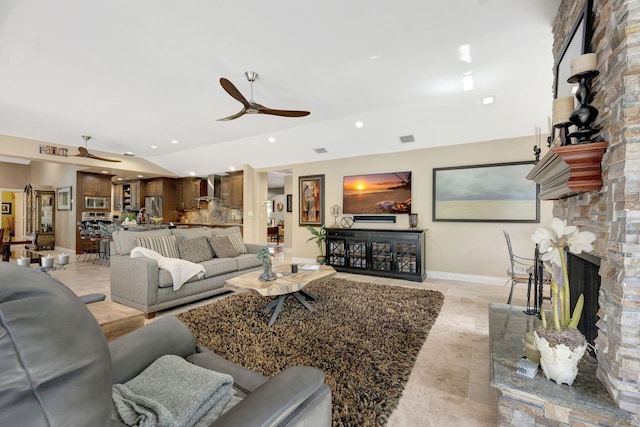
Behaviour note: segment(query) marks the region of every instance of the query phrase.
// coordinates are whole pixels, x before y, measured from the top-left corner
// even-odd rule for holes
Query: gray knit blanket
[[[211,422],[238,402],[233,389],[233,378],[229,375],[202,368],[192,364],[180,357],[166,354],[158,359],[137,376],[124,384],[114,384],[112,398],[112,418],[129,426],[152,427],[188,427],[199,425],[201,421]]]

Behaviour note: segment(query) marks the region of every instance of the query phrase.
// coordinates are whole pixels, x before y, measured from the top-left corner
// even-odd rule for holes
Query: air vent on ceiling
[[[313,149],[316,153],[321,154],[327,153],[328,152],[326,148],[322,147],[318,148],[315,148]]]
[[[415,140],[413,135],[407,135],[403,136],[400,136],[399,138],[401,143],[407,143],[414,142]]]

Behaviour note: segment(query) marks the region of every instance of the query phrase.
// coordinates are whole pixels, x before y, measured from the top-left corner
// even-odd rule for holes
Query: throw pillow
[[[227,235],[231,241],[236,250],[237,250],[238,254],[244,254],[248,253],[246,246],[243,241],[242,237],[240,233],[232,233]]]
[[[218,258],[231,258],[236,257],[239,255],[237,251],[228,236],[214,236],[210,237],[206,237],[211,247]]]
[[[186,239],[178,242],[178,249],[181,259],[190,261],[194,263],[198,263],[204,261],[209,260],[213,258],[212,251],[206,237],[202,236],[197,238]]]
[[[137,236],[136,241],[138,246],[149,249],[161,254],[162,256],[172,258],[180,258],[180,257],[175,236],[171,235],[167,236],[157,236],[148,235],[144,236]]]

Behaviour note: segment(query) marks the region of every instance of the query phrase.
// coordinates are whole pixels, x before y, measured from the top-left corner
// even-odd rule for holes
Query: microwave
[[[85,209],[110,209],[110,197],[96,197],[86,196],[84,205]]]

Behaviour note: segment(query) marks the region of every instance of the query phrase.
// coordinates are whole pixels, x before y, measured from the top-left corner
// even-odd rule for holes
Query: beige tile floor
[[[508,287],[439,280],[427,280],[421,283],[359,275],[339,273],[339,277],[369,281],[382,284],[439,290],[445,295],[445,301],[440,314],[419,354],[398,407],[389,418],[387,425],[391,427],[452,426],[496,426],[496,393],[490,386],[488,323],[488,306],[491,301],[505,302],[509,291]],[[78,294],[99,293],[109,294],[109,267],[96,264],[74,261],[65,268],[51,273]],[[158,313],[158,317],[179,312],[211,301],[207,300]],[[526,289],[515,289],[513,303],[519,305],[526,305]],[[276,263],[291,261],[290,254],[276,254]]]

